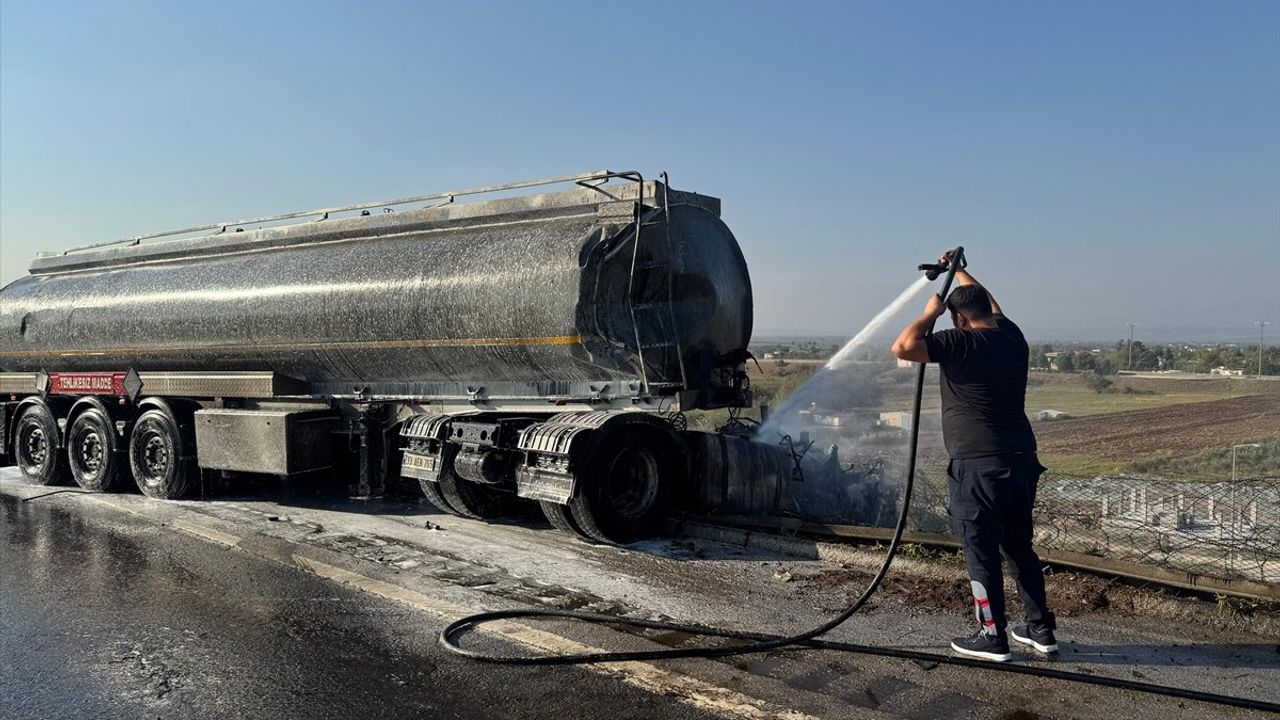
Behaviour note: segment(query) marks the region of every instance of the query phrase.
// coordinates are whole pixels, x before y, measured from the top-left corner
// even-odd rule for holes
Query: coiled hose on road
[[[1035,666],[977,660],[947,655],[818,639],[845,622],[861,609],[876,591],[886,575],[897,552],[906,526],[913,486],[919,435],[919,421],[926,365],[919,364],[914,396],[909,455],[902,504],[891,541],[882,565],[861,595],[844,610],[819,626],[798,634],[786,636],[659,621],[628,619],[597,613],[543,609],[515,609],[479,613],[459,619],[442,629],[438,640],[447,651],[481,662],[518,665],[568,665],[684,658],[712,658],[764,652],[787,647],[805,647],[952,665],[1074,682],[1228,706],[1280,713],[1280,704],[1207,692]],[[459,642],[461,634],[487,623],[514,619],[556,619],[617,626],[625,626],[747,641],[739,644],[716,647],[533,656],[497,655],[462,647]],[[957,247],[954,252],[939,296],[946,297],[957,269],[963,265],[963,247]]]

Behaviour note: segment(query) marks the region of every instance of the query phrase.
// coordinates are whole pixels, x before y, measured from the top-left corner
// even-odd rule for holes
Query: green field
[[[1114,416],[1101,423],[1072,424],[1088,437],[1108,438],[1109,428],[1125,412],[1170,408],[1168,416],[1159,415],[1150,437],[1164,457],[1153,463],[1151,448],[1136,448],[1134,453],[1053,452],[1046,448],[1041,460],[1055,472],[1087,476],[1128,472],[1146,472],[1193,477],[1220,478],[1223,472],[1220,450],[1210,450],[1217,445],[1256,441],[1275,436],[1275,430],[1243,419],[1221,418],[1213,438],[1189,438],[1178,430],[1183,419],[1200,412],[1185,405],[1252,396],[1274,396],[1280,408],[1280,382],[1198,377],[1110,376],[1111,385],[1100,392],[1090,387],[1084,375],[1035,372],[1030,377],[1026,405],[1028,416],[1042,410],[1057,410],[1073,417]],[[819,368],[819,364],[765,362],[758,368],[750,366],[750,378],[758,401],[777,406]],[[857,413],[910,409],[914,389],[915,369],[894,369],[881,373],[878,369],[869,375],[880,389],[875,405],[858,408]],[[936,411],[939,406],[936,369],[928,377],[923,400],[924,409]],[[694,414],[705,427],[715,427],[727,418],[727,411]],[[1270,452],[1267,463],[1251,471],[1275,474],[1275,454]],[[1036,422],[1037,432],[1064,429],[1053,421]],[[758,417],[757,407],[743,412],[743,416]],[[1261,424],[1270,425],[1269,416]]]
[[[1243,396],[1258,393],[1257,385],[1250,381],[1151,380],[1128,378],[1116,378],[1111,392],[1097,392],[1086,385],[1081,375],[1037,374],[1031,376],[1027,392],[1026,407],[1028,415],[1044,410],[1056,410],[1076,417],[1155,408]],[[910,408],[912,387],[903,387],[886,396],[884,404],[889,409]],[[922,402],[925,409],[938,409],[940,400],[935,376],[931,376]]]
[[[1223,399],[1258,393],[1259,385],[1251,380],[1217,381],[1116,377],[1111,392],[1098,392],[1087,386],[1082,375],[1033,373],[1028,386],[1026,405],[1028,414],[1047,409],[1061,411],[1073,416],[1084,416],[1163,407],[1173,405]],[[763,362],[759,369],[749,365],[749,375],[758,399],[775,405],[822,366],[817,364]],[[898,369],[890,373],[880,405],[883,410],[901,410],[910,408],[914,387],[914,371]],[[936,374],[930,373],[922,400],[924,410],[937,409],[940,403]],[[1263,390],[1276,383],[1264,383]]]
[[[1232,461],[1230,447],[1221,447],[1181,457],[1158,458],[1154,460],[1122,461],[1077,454],[1066,454],[1047,452],[1040,453],[1041,462],[1054,473],[1069,475],[1088,476],[1123,474],[1147,474],[1195,480],[1221,481],[1231,477]],[[1248,448],[1237,455],[1237,474],[1239,478],[1274,477],[1280,474],[1280,433],[1258,438],[1259,448]]]
[[[1074,416],[1083,416],[1155,408],[1178,404],[1216,400],[1248,394],[1244,391],[1225,393],[1219,390],[1191,388],[1182,390],[1159,392],[1151,394],[1099,393],[1082,386],[1053,385],[1028,388],[1026,406],[1028,414],[1047,409],[1062,411]],[[1184,385],[1197,385],[1193,382]]]
[[[1063,454],[1048,452],[1040,452],[1039,456],[1041,464],[1048,468],[1050,473],[1086,477],[1094,477],[1102,475],[1113,475],[1131,473],[1135,471],[1133,463],[1106,459],[1076,454]]]

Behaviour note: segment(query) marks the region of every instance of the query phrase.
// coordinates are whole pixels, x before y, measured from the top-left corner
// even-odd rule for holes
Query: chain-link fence
[[[1224,580],[1215,587],[1240,589],[1240,581],[1267,584],[1264,596],[1280,591],[1280,476],[1270,471],[1265,476],[1212,481],[1145,475],[1074,476],[1049,470],[1040,479],[1035,510],[1035,545],[1060,562],[1129,573],[1136,566],[1161,570],[1166,573],[1137,573],[1157,580],[1200,585],[1195,578],[1168,577],[1170,573]],[[811,422],[799,431],[789,447],[804,454],[804,470],[797,479],[792,473],[760,473],[758,463],[743,461],[721,475],[734,478],[733,483],[715,482],[701,502],[700,511],[715,515],[772,515],[813,524],[876,527],[866,535],[876,537],[895,522],[910,453],[908,432],[890,418],[877,422],[846,418],[825,425]],[[947,458],[937,423],[926,429],[923,423],[907,530],[954,539],[948,509]]]
[[[1188,481],[1146,476],[1070,476],[1049,471],[1040,478],[1035,514],[1037,547],[1142,564],[1199,575],[1280,585],[1280,476],[1210,482]],[[908,529],[934,533],[950,533],[945,457],[922,457],[918,465]]]

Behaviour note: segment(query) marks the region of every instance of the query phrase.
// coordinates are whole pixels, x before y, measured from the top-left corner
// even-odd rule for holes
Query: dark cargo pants
[[[1044,470],[1034,452],[973,458],[956,458],[948,464],[950,512],[954,529],[961,541],[975,601],[975,610],[979,623],[985,631],[1003,633],[1007,623],[1001,557],[1007,560],[1025,609],[1027,622],[1033,626],[1054,627],[1053,615],[1048,611],[1042,567],[1032,547],[1032,513],[1039,476]]]

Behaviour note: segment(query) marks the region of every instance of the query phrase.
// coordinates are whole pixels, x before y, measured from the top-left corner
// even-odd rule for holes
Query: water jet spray
[[[700,657],[709,658],[764,652],[787,647],[807,647],[970,667],[1149,693],[1244,708],[1280,712],[1280,705],[1263,701],[1156,684],[1013,663],[997,663],[942,654],[819,639],[848,620],[863,607],[879,587],[899,549],[909,513],[918,448],[920,414],[926,364],[920,362],[915,385],[907,471],[896,526],[882,565],[861,595],[839,614],[815,628],[790,636],[613,616],[597,613],[543,609],[502,610],[475,614],[458,620],[442,629],[438,639],[446,650],[482,662],[521,665],[569,665]],[[595,624],[633,627],[744,641],[740,644],[725,646],[624,652],[610,651],[560,655],[506,656],[460,646],[460,635],[483,624],[518,618],[574,620]],[[919,265],[926,283],[946,274],[939,296],[945,300],[957,270],[966,266],[963,247],[957,247],[936,263]]]

